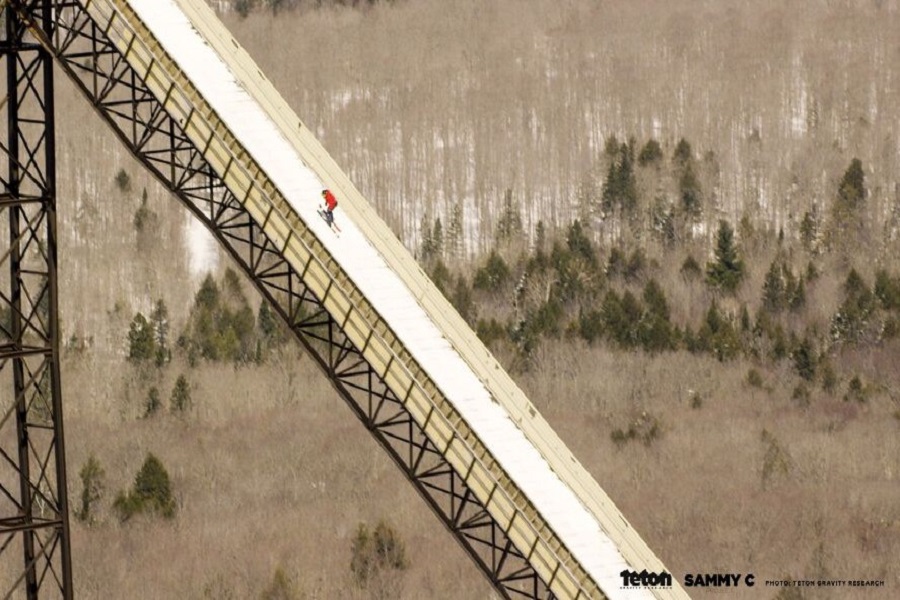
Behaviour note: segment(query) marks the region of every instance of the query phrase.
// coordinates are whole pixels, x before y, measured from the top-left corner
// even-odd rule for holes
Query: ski
[[[332,230],[335,234],[339,236],[341,230],[339,226],[335,223],[333,219],[329,225]],[[328,225],[328,219],[327,219],[325,211],[321,209],[316,209],[319,215]]]

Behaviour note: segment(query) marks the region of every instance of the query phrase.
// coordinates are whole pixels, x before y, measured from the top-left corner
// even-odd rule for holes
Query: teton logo
[[[672,577],[670,573],[666,572],[659,573],[653,572],[649,572],[645,569],[640,572],[625,570],[620,572],[623,587],[672,587]]]

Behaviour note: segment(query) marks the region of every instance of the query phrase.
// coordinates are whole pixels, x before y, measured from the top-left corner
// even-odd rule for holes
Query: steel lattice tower
[[[0,134],[0,151],[6,164],[0,166],[0,230],[4,239],[0,261],[0,445],[0,597],[19,597],[32,598],[72,597],[65,458],[60,384],[57,279],[57,247],[53,67],[52,56],[29,31],[27,23],[49,32],[53,28],[51,0],[35,0],[14,5],[1,1],[0,58],[5,75],[2,93],[5,131]]]

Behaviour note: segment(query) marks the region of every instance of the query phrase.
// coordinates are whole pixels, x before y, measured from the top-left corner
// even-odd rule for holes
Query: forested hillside
[[[879,579],[886,585],[858,597],[890,598],[900,591],[900,483],[900,247],[900,2],[893,0],[730,1],[448,0],[225,0],[213,2],[234,34],[447,295],[676,576],[689,572],[755,572],[758,578]],[[486,598],[490,588],[250,287],[223,257],[210,256],[188,229],[188,216],[122,149],[67,82],[58,82],[63,375],[77,595],[90,598]],[[847,591],[753,589],[746,598],[847,598]]]
[[[878,242],[894,241],[898,195],[893,167],[898,158],[897,69],[896,2],[702,2],[554,2],[446,2],[423,0],[376,4],[365,10],[300,10],[301,18],[260,8],[242,21],[231,12],[238,34],[282,92],[347,168],[367,196],[386,208],[404,239],[415,240],[422,216],[463,221],[465,249],[470,253],[486,249],[506,190],[522,208],[527,232],[539,221],[562,227],[578,216],[592,218],[596,235],[621,236],[621,220],[597,210],[607,165],[602,153],[608,138],[657,141],[669,157],[682,137],[695,149],[698,198],[695,233],[709,241],[719,218],[736,222],[746,214],[761,228],[797,239],[804,213],[828,208],[834,187],[852,157],[859,157],[870,176],[870,209],[879,222]],[[677,199],[656,181],[647,181],[636,210],[646,216],[656,199],[672,209]]]

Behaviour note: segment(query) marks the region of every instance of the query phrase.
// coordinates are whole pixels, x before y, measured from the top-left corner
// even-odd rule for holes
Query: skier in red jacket
[[[334,220],[333,211],[337,205],[337,199],[331,191],[327,189],[323,189],[322,194],[325,204],[325,208],[324,213],[326,222],[330,226],[332,225]]]

